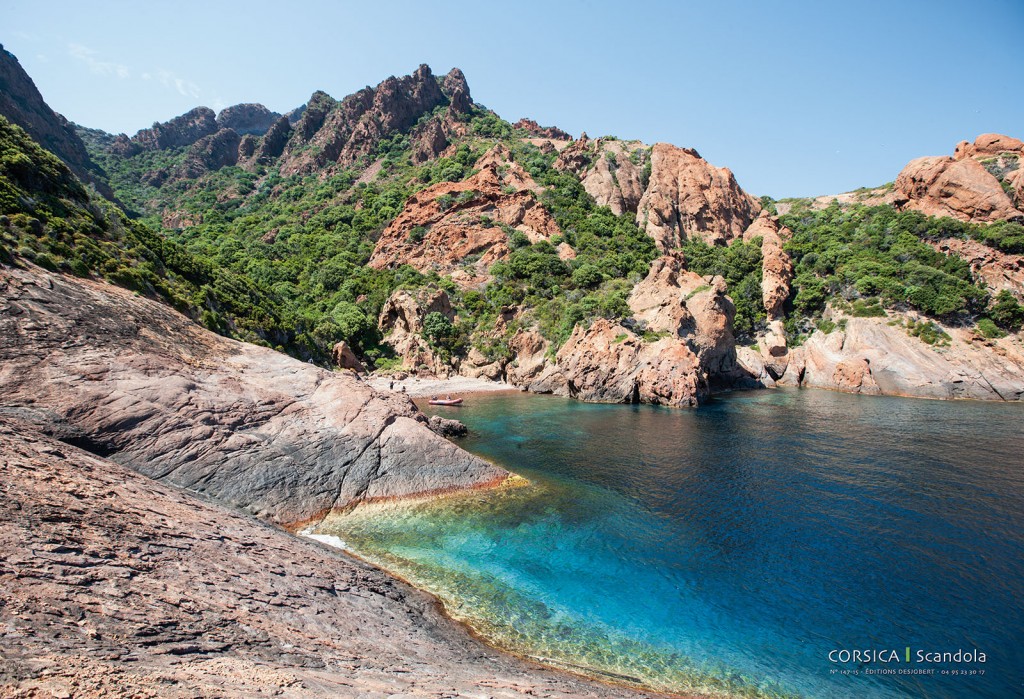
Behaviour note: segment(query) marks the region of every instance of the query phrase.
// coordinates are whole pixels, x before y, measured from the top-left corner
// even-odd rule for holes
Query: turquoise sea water
[[[451,612],[497,644],[529,655],[666,689],[711,688],[749,696],[868,697],[1007,697],[1024,695],[1024,406],[861,397],[818,391],[776,390],[726,396],[695,411],[587,404],[551,397],[523,395],[472,395],[465,406],[434,411],[463,420],[473,432],[462,445],[529,478],[532,485],[420,503],[365,508],[331,521],[324,531],[343,538],[354,550],[439,596]],[[984,652],[986,661],[918,662],[918,652],[954,652],[960,649]],[[886,662],[831,662],[829,652],[887,650]]]

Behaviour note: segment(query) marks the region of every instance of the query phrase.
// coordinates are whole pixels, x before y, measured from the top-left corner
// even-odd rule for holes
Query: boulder
[[[349,345],[344,341],[340,341],[334,345],[332,352],[332,359],[336,367],[343,369],[354,371],[358,373],[365,373],[365,369]]]
[[[1008,153],[1024,154],[1024,144],[1021,140],[1000,134],[988,133],[977,137],[973,143],[962,141],[956,146],[953,157],[958,160],[969,158],[990,157]]]
[[[919,158],[910,162],[898,176],[894,186],[894,204],[899,210],[912,209],[930,216],[950,216],[964,221],[981,222],[1022,219],[1024,214],[1017,210],[997,179],[975,160],[969,158],[958,160],[944,156]]]
[[[464,424],[457,420],[444,418],[438,415],[434,415],[429,418],[428,425],[432,431],[441,436],[447,438],[457,438],[466,436],[468,433],[468,429]]]

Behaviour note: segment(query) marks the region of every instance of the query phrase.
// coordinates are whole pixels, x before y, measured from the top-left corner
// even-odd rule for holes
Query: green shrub
[[[1009,291],[1004,289],[999,292],[989,309],[988,314],[995,324],[1004,329],[1013,332],[1019,331],[1024,324],[1024,308]]]
[[[992,339],[1004,337],[1007,333],[996,325],[990,318],[980,318],[977,322],[977,326],[978,330],[985,338]]]

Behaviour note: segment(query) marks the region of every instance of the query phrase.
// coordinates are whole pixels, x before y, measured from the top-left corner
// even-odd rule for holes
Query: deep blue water
[[[1007,697],[1024,695],[1024,406],[861,397],[818,391],[776,390],[726,396],[695,411],[586,404],[558,398],[524,395],[472,395],[464,408],[435,411],[462,419],[472,429],[464,447],[524,475],[532,485],[423,503],[367,508],[333,521],[328,528],[358,552],[442,597],[451,612],[500,645],[533,656],[634,678],[659,689],[723,688],[737,694],[824,697]],[[896,650],[900,662],[832,663],[828,652],[843,649]],[[918,651],[951,652],[959,649],[984,651],[987,662],[916,663]],[[876,669],[899,672],[932,668],[934,675],[865,674]]]

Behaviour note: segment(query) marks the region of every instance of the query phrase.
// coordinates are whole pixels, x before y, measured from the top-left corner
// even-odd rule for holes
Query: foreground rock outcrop
[[[164,306],[110,285],[64,277],[35,269],[0,269],[0,394],[6,407],[30,407],[47,417],[47,432],[136,469],[148,476],[203,493],[275,523],[294,526],[355,503],[500,483],[507,472],[470,455],[428,430],[426,419],[405,396],[378,393],[347,372],[333,373],[295,360],[281,353],[216,336]]]
[[[263,524],[234,510],[151,480],[127,468],[39,433],[50,419],[45,410],[7,408],[0,411],[0,633],[0,695],[7,697],[304,697],[475,696],[618,697],[651,695],[589,682],[507,656],[485,647],[443,616],[431,598],[354,559]]]

